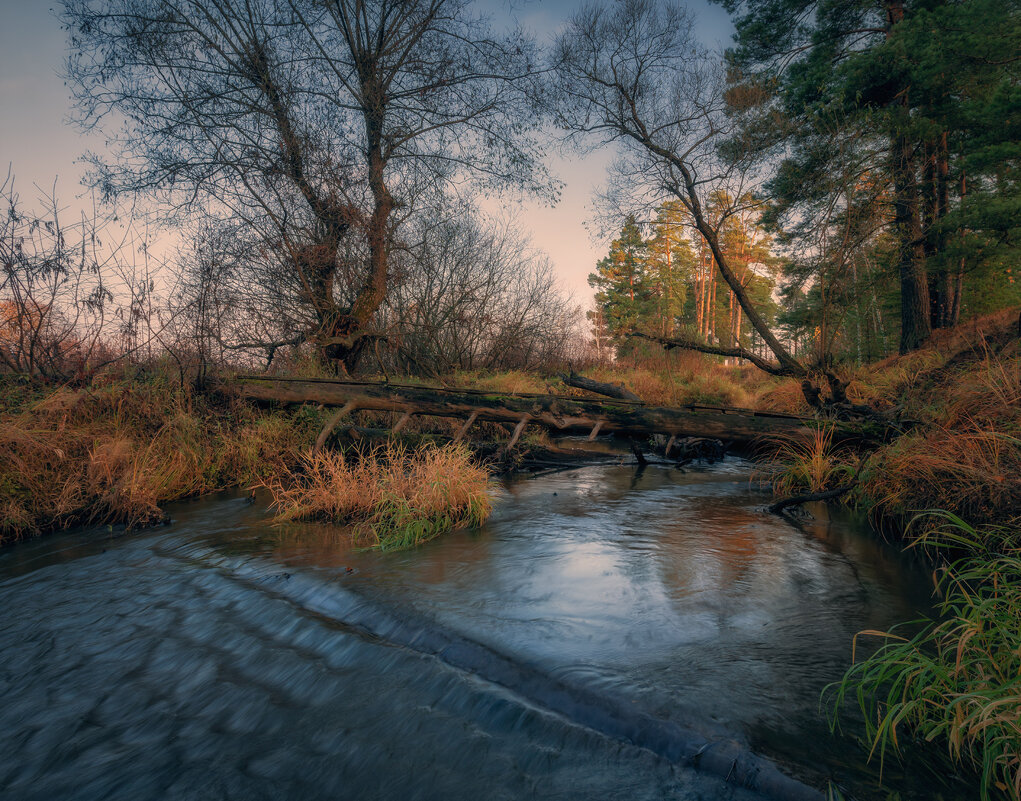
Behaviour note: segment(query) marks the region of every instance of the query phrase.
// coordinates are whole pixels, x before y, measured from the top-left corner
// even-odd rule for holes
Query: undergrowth
[[[812,440],[797,443],[781,442],[777,448],[765,450],[775,493],[782,495],[829,489],[855,478],[855,488],[842,498],[870,514],[874,522],[889,530],[904,530],[907,522],[924,510],[937,508],[951,512],[975,526],[1021,527],[1021,343],[1016,334],[1016,310],[1009,310],[943,333],[926,348],[872,365],[839,371],[852,380],[847,392],[854,402],[885,410],[907,422],[908,431],[863,456],[851,448],[835,446],[821,419]],[[768,410],[811,414],[796,380],[764,384],[753,405]],[[911,528],[911,536],[923,535],[927,517]]]

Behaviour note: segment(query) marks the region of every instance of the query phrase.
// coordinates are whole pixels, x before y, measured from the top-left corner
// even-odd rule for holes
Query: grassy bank
[[[869,747],[880,756],[911,737],[940,744],[956,760],[982,772],[987,797],[1021,798],[1021,463],[1021,354],[1015,309],[948,332],[918,352],[859,368],[840,368],[852,400],[914,422],[905,435],[866,453],[835,443],[826,420],[819,419],[815,438],[805,443],[773,443],[763,451],[765,473],[779,495],[856,484],[841,500],[869,512],[882,528],[903,535],[908,546],[935,548],[940,617],[879,635],[883,646],[853,666],[831,696],[835,709],[854,701],[866,715]],[[0,389],[0,542],[81,523],[122,522],[137,526],[161,521],[163,503],[226,487],[261,487],[267,492],[278,520],[327,520],[348,523],[359,544],[386,549],[414,546],[454,527],[479,524],[490,514],[489,477],[464,448],[426,444],[412,450],[398,445],[311,451],[327,413],[310,406],[273,411],[185,388],[170,371],[150,370],[109,375],[83,389],[44,389],[10,379]],[[710,404],[809,414],[798,380],[773,378],[753,368],[726,366],[693,354],[673,352],[657,360],[585,371],[594,379],[623,384],[650,403],[659,405]],[[456,374],[444,383],[500,392],[574,393],[553,377],[511,372],[492,375]],[[452,434],[461,421],[414,419],[404,432]],[[388,412],[359,412],[358,424],[385,428],[395,422]],[[477,424],[474,435],[503,440],[508,432],[492,424]],[[932,509],[946,510],[944,515],[921,514]]]
[[[807,442],[769,444],[763,451],[763,473],[779,496],[831,489],[855,482],[840,501],[868,512],[878,528],[912,547],[928,549],[935,564],[934,589],[938,604],[935,619],[909,622],[890,632],[863,632],[844,679],[831,689],[827,699],[837,725],[848,703],[859,707],[866,721],[865,742],[876,760],[893,757],[907,740],[921,741],[944,750],[953,762],[981,775],[983,799],[1021,799],[1021,343],[1018,336],[1018,309],[1010,309],[941,333],[924,349],[870,365],[836,370],[850,380],[849,399],[915,422],[908,432],[890,443],[866,453],[836,444],[825,419],[819,421],[815,438]],[[622,382],[648,402],[666,404],[697,402],[736,405],[797,414],[811,414],[797,380],[773,378],[751,369],[702,364],[689,355],[677,357],[677,366],[640,364],[615,371],[591,371],[592,377]],[[864,658],[865,644],[881,646]]]
[[[869,512],[875,522],[889,531],[907,531],[909,540],[925,534],[936,518],[922,518],[908,529],[906,524],[919,513],[934,509],[949,511],[981,530],[985,526],[1017,527],[1021,522],[1021,343],[1017,335],[1017,311],[1011,310],[945,333],[927,348],[853,371],[849,394],[855,402],[895,410],[899,416],[916,424],[905,435],[864,456],[836,446],[822,433],[811,447],[798,452],[782,448],[775,480],[782,491],[826,489],[843,483],[856,472],[858,481],[844,501]],[[794,381],[767,390],[759,399],[760,407],[796,410]],[[808,412],[802,399],[801,413]]]
[[[193,393],[172,380],[167,372],[153,369],[109,376],[85,389],[6,386],[6,411],[0,415],[0,542],[76,524],[121,522],[135,527],[162,520],[160,505],[181,498],[231,486],[244,486],[296,459],[298,451],[314,440],[319,414],[307,409],[295,413],[261,412],[251,407]]]
[[[360,524],[355,533],[368,545],[410,545],[455,526],[479,523],[488,513],[487,477],[462,450],[432,448],[311,455],[310,449],[326,418],[324,411],[308,406],[284,410],[264,410],[244,402],[193,392],[169,371],[154,369],[109,374],[86,389],[38,387],[16,379],[6,379],[0,388],[4,412],[0,412],[0,544],[36,534],[80,524],[123,523],[135,528],[163,521],[162,505],[186,497],[225,488],[267,487],[281,517],[325,517]],[[357,492],[358,502],[348,507],[328,494],[342,489],[345,483]]]
[[[908,433],[866,455],[835,443],[822,419],[817,437],[810,443],[764,443],[763,462],[772,465],[767,474],[778,494],[832,489],[857,476],[855,488],[843,501],[868,511],[876,523],[901,532],[917,513],[930,509],[949,510],[975,526],[1021,524],[1021,341],[1018,337],[1018,309],[1010,309],[940,333],[928,346],[906,355],[863,366],[837,366],[835,371],[850,381],[848,399],[915,423]],[[623,384],[647,402],[658,405],[717,404],[804,415],[814,414],[803,397],[799,379],[774,378],[750,366],[725,366],[691,353],[671,352],[656,360],[584,371],[589,377]],[[925,532],[925,523],[911,529],[917,535]]]
[[[839,725],[842,710],[848,702],[859,707],[865,720],[865,737],[872,756],[882,761],[891,752],[898,753],[904,740],[915,739],[943,747],[952,761],[979,772],[983,799],[1021,798],[1021,549],[1017,529],[978,529],[951,515],[930,515],[923,543],[969,554],[939,568],[934,577],[939,606],[938,618],[911,622],[888,632],[862,632],[859,637],[880,638],[880,648],[851,666],[841,681],[827,690],[834,725]]]

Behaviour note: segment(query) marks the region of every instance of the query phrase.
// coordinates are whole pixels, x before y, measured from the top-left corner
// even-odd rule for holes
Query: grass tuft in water
[[[834,427],[820,423],[816,425],[811,439],[791,438],[778,438],[778,445],[772,454],[764,475],[772,482],[774,493],[781,496],[832,489],[848,481],[855,473],[855,466],[848,462],[848,454],[840,450],[834,441]]]
[[[294,467],[286,466],[261,480],[259,484],[270,492],[278,521],[323,520],[356,524],[356,534],[363,543],[381,550],[408,549],[455,528],[480,526],[488,517],[492,508],[488,473],[473,460],[467,448],[459,445],[426,446],[414,451],[392,440],[385,445],[363,451],[304,451]]]

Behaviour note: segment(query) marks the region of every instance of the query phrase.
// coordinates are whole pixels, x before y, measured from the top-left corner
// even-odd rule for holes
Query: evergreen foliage
[[[692,228],[690,216],[678,201],[668,201],[657,208],[653,221],[641,226],[633,215],[627,217],[618,237],[611,243],[608,255],[598,262],[588,281],[596,291],[595,308],[589,315],[597,343],[608,339],[619,355],[630,354],[636,346],[627,336],[634,331],[651,332],[667,338],[683,332],[709,344],[738,345],[748,348],[758,348],[754,333],[744,320],[731,290],[718,278],[711,250]],[[774,322],[778,308],[772,296],[782,261],[774,254],[772,237],[762,228],[757,215],[747,212],[724,219],[720,225],[720,245],[736,272],[741,283],[768,321]],[[720,216],[722,208],[731,205],[729,197],[721,197],[707,210],[710,215]]]
[[[898,0],[834,2],[815,0],[719,0],[736,17],[736,45],[729,53],[732,106],[747,114],[744,136],[756,142],[763,160],[776,168],[768,189],[774,204],[768,221],[802,257],[790,276],[791,325],[821,328],[823,354],[844,350],[861,359],[883,354],[888,340],[898,336],[901,353],[919,347],[934,330],[1021,300],[1016,279],[1021,213],[1021,62],[1016,55],[1021,35],[1021,3],[1017,0]]]

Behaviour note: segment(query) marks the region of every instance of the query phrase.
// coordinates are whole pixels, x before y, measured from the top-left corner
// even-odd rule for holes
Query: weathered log
[[[530,443],[514,453],[513,466],[514,471],[545,471],[551,469],[560,470],[622,462],[625,458],[622,453],[598,451],[549,443],[543,444]],[[479,461],[494,468],[507,467],[507,444],[499,441],[481,440],[468,443],[468,447]],[[383,442],[392,438],[395,434],[389,429],[349,425],[338,427],[335,433],[337,438],[344,439],[354,443]],[[427,443],[437,445],[457,441],[448,435],[431,433],[403,433],[399,436],[408,446],[415,447]],[[668,465],[667,461],[653,463]]]
[[[460,442],[474,423],[478,417],[478,411],[473,411],[454,437],[454,442]]]
[[[569,386],[617,399],[641,402],[641,398],[628,390],[622,385],[602,382],[578,375],[573,370],[568,374],[558,374],[561,380]]]
[[[530,421],[531,417],[529,414],[524,414],[520,419],[513,431],[510,441],[507,443],[506,450],[509,451],[514,447],[523,431],[526,424]]]
[[[589,433],[600,422],[600,432],[629,436],[649,436],[655,434],[717,438],[745,444],[774,437],[811,438],[814,432],[813,420],[789,415],[695,405],[678,408],[651,407],[630,403],[532,395],[527,396],[369,383],[245,376],[223,385],[225,390],[252,400],[290,404],[307,402],[338,406],[353,402],[362,410],[379,410],[427,416],[471,418],[472,414],[478,420],[516,425],[528,414],[530,423],[561,433]],[[882,434],[867,426],[833,423],[836,439],[866,441],[880,440]]]
[[[333,414],[318,436],[314,446],[314,451],[319,451],[324,445],[329,436],[343,417],[348,414],[356,408],[356,404],[354,400],[349,400]]]

